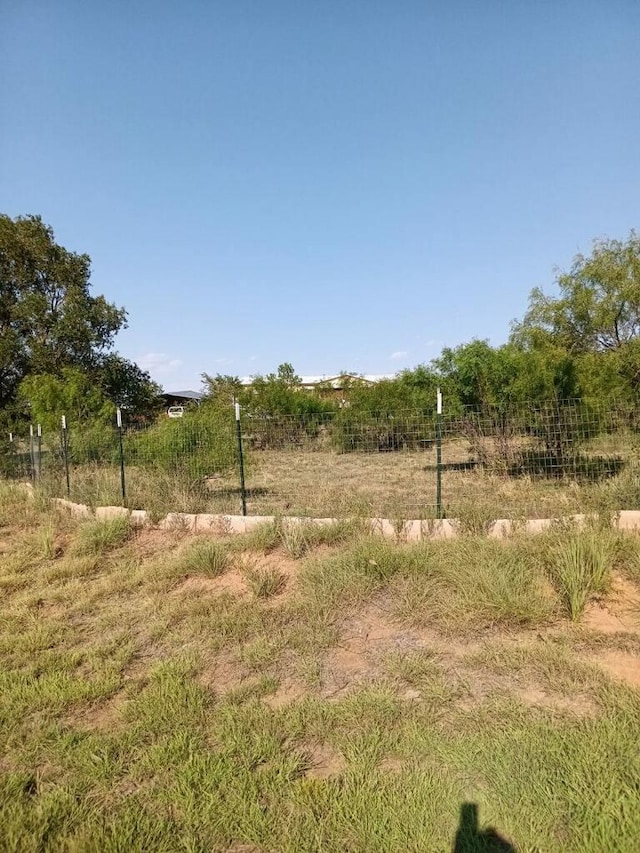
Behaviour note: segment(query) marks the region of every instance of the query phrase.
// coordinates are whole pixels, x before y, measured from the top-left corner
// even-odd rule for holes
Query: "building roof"
[[[178,398],[182,399],[198,401],[202,399],[203,395],[201,393],[189,390],[183,391],[165,391],[161,396],[165,397]]]

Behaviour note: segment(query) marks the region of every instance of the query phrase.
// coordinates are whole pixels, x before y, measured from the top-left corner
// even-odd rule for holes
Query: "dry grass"
[[[391,543],[354,529],[303,528],[304,553],[275,526],[255,537],[191,538],[171,531],[113,531],[78,522],[18,491],[0,487],[0,846],[1,850],[154,850],[371,851],[452,850],[461,808],[477,802],[481,821],[468,849],[482,849],[490,822],[519,850],[636,850],[640,827],[637,796],[640,693],[624,677],[629,660],[637,660],[640,631],[627,607],[636,567],[640,548],[633,538],[614,552],[612,588],[603,587],[576,627],[562,616],[561,599],[548,581],[544,553],[568,535],[560,529],[536,540],[489,542],[469,534],[457,541],[415,545]],[[625,616],[624,628],[603,638],[585,619],[593,606]]]
[[[250,464],[247,472],[248,508],[251,515],[290,515],[321,517],[384,517],[400,519],[433,517],[436,509],[436,463],[434,450],[339,454],[329,449],[290,448],[284,450],[249,450]],[[578,482],[553,476],[545,478],[494,473],[474,464],[469,442],[459,439],[444,442],[443,503],[446,516],[468,518],[471,525],[486,524],[497,518],[558,517],[583,511],[610,512],[637,506],[640,499],[639,479],[634,455],[626,444],[612,446],[627,462],[619,474],[608,479]],[[206,470],[201,480],[186,480],[152,468],[143,469],[127,467],[127,502],[130,507],[148,509],[156,519],[170,511],[239,514],[241,505],[238,474],[206,478]],[[115,468],[83,466],[71,470],[72,499],[94,505],[120,503],[119,471]],[[51,474],[44,482],[52,494],[64,494],[63,476]],[[590,449],[590,458],[597,458],[604,450],[599,444]]]
[[[223,574],[230,566],[230,555],[223,544],[209,539],[197,539],[188,545],[176,562],[175,571],[187,575],[197,575],[207,577],[216,577]]]
[[[340,517],[355,515],[403,519],[434,517],[436,497],[436,450],[340,454],[329,451],[293,450],[254,451],[252,470],[248,483],[250,513]],[[443,504],[447,517],[467,516],[471,509],[490,521],[497,518],[554,517],[585,511],[610,510],[612,501],[618,503],[613,509],[635,508],[638,499],[637,474],[631,461],[621,473],[610,480],[578,483],[569,479],[554,477],[544,478],[491,473],[474,464],[469,442],[461,439],[445,441],[443,448]],[[235,479],[215,479],[208,484],[217,498],[236,485]],[[603,447],[610,453],[615,450],[630,460],[634,458],[627,444]],[[605,451],[599,444],[590,451],[596,456]]]

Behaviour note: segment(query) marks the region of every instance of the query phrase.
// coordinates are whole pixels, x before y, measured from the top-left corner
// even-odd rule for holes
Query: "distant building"
[[[191,403],[198,403],[203,399],[203,394],[193,391],[187,390],[185,391],[162,392],[161,396],[167,406],[182,405],[187,405]]]
[[[306,390],[322,393],[342,392],[351,387],[361,385],[369,386],[384,380],[393,379],[396,374],[353,374],[345,373],[333,376],[329,375],[316,375],[300,376],[300,387]],[[253,384],[253,377],[241,377],[241,385],[250,388]]]
[[[165,404],[167,415],[172,418],[179,418],[183,416],[186,408],[200,403],[203,395],[198,392],[186,391],[165,392],[160,395]]]

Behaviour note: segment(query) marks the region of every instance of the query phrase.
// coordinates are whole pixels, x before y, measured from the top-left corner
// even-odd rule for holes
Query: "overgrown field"
[[[22,490],[3,487],[0,491],[0,845],[1,851],[228,851],[232,853],[338,851],[370,853],[448,851],[635,851],[640,833],[640,539],[615,534],[602,522],[581,533],[564,524],[544,536],[497,541],[466,534],[457,540],[411,544],[379,540],[354,521],[326,527],[266,525],[243,537],[186,536],[177,532],[131,529],[125,521],[79,523]]]
[[[339,453],[329,450],[310,450],[294,446],[282,449],[252,450],[247,453],[246,481],[248,514],[263,515],[277,514],[321,517],[378,516],[401,519],[434,517],[436,510],[436,449],[399,451],[386,453]],[[444,513],[448,518],[469,515],[488,521],[498,518],[559,517],[578,512],[611,512],[640,506],[640,469],[637,453],[628,441],[615,436],[609,442],[592,442],[584,456],[588,469],[584,475],[543,476],[517,475],[478,464],[467,440],[448,440],[443,447],[442,500]],[[150,510],[158,519],[170,511],[238,514],[241,510],[239,472],[232,469],[212,476],[205,462],[197,475],[180,467],[178,454],[174,468],[164,470],[150,460],[145,466],[127,465],[126,472],[127,506]],[[120,467],[85,464],[70,467],[71,498],[95,506],[121,503]],[[63,470],[45,467],[42,484],[54,495],[67,494]],[[612,470],[598,471],[602,459]]]

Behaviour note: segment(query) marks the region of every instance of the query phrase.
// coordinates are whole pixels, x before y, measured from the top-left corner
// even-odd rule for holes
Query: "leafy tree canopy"
[[[115,423],[115,405],[107,399],[101,390],[86,373],[78,368],[64,367],[59,378],[50,374],[34,374],[24,379],[20,386],[19,393],[20,401],[29,408],[30,418],[33,423],[40,423],[46,433],[58,433],[61,426],[61,416],[65,414],[70,424],[85,424],[94,422]]]
[[[640,238],[632,231],[627,241],[608,240],[595,240],[591,257],[576,256],[570,271],[559,275],[556,280],[561,294],[557,297],[547,296],[539,288],[532,291],[528,310],[522,323],[514,328],[514,337],[524,343],[534,343],[546,334],[572,354],[617,350],[637,339],[640,332]]]
[[[259,375],[252,377],[252,385],[240,399],[254,414],[274,414],[287,416],[320,414],[335,410],[335,404],[330,401],[321,399],[316,392],[305,389],[301,384],[301,380],[290,363],[284,363],[278,366],[276,373],[270,373],[265,376]]]
[[[96,379],[104,395],[118,406],[134,413],[149,414],[160,411],[163,405],[160,397],[161,389],[159,385],[150,379],[148,372],[144,371],[136,364],[115,353],[108,353],[99,359],[95,372]]]
[[[205,372],[202,375],[202,385],[205,403],[211,402],[221,406],[230,406],[234,400],[242,398],[245,390],[239,377],[230,375],[224,375],[219,373],[213,376]]]
[[[276,373],[268,374],[264,379],[260,376],[254,377],[254,384],[264,382],[283,387],[292,388],[301,386],[301,379],[296,373],[291,363],[286,362],[279,365]]]
[[[56,243],[53,230],[39,216],[11,217],[0,213],[0,407],[5,408],[16,402],[19,385],[28,377],[38,375],[62,379],[67,368],[79,369],[91,377],[105,396],[119,405],[148,408],[161,389],[137,366],[111,352],[116,333],[126,326],[126,311],[101,297],[90,294],[90,259],[88,255],[71,252]],[[34,390],[31,382],[27,387]]]

